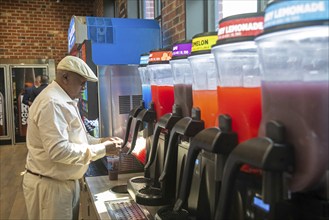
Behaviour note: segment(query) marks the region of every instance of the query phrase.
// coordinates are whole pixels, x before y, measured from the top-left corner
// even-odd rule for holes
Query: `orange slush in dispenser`
[[[261,33],[263,29],[263,25],[264,17],[262,13],[248,13],[227,17],[219,21],[218,38],[216,45],[213,46],[212,51],[215,57],[216,64],[218,71],[219,82],[217,87],[218,103],[218,115],[227,114],[231,116],[232,120],[232,129],[238,133],[238,139],[240,143],[246,140],[257,136],[261,118],[261,103],[260,80],[260,72],[258,62],[257,48],[254,40],[255,36]]]
[[[171,68],[169,61],[172,56],[172,51],[168,49],[161,49],[155,50],[150,51],[149,62],[147,68],[150,74],[151,82],[151,88],[152,98],[157,116],[156,117],[158,121],[161,116],[167,113],[172,112],[172,107],[174,103],[174,99],[173,78]]]
[[[182,117],[191,117],[191,110],[193,106],[192,93],[192,82],[193,80],[191,67],[189,62],[187,58],[190,54],[192,45],[191,40],[188,41],[182,41],[174,44],[172,51],[172,58],[170,61],[170,63],[173,75],[174,85],[174,102],[181,107],[182,111]]]
[[[217,74],[214,57],[211,51],[211,46],[215,44],[218,37],[216,32],[205,32],[207,33],[196,34],[192,39],[192,50],[191,54],[188,58],[192,69],[193,79],[192,92],[193,90],[193,107],[198,107],[201,111],[201,118],[205,123],[205,128],[213,127],[217,125],[217,115],[218,111],[217,96]]]

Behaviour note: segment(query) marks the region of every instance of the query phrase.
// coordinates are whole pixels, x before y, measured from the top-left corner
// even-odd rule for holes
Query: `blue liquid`
[[[143,100],[145,104],[145,108],[149,109],[147,108],[149,108],[149,103],[152,101],[151,86],[147,84],[142,84],[142,94]]]

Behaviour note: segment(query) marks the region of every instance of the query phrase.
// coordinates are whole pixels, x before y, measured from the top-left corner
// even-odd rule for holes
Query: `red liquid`
[[[329,91],[328,81],[321,82],[262,82],[263,117],[260,129],[260,135],[265,136],[265,125],[270,120],[278,120],[285,125],[287,141],[293,145],[295,158],[295,168],[290,185],[291,191],[297,191],[309,189],[319,183],[329,166],[329,146],[328,142],[329,130]]]
[[[152,100],[154,103],[155,109],[157,116],[157,120],[159,120],[159,118],[165,114],[172,112],[172,107],[174,103],[174,90],[173,86],[160,86],[152,85],[151,88],[152,96]]]
[[[257,137],[261,119],[261,92],[260,87],[253,88],[233,87],[217,87],[218,102],[219,104],[218,111],[218,115],[223,114],[229,114],[232,119],[232,127],[233,131],[237,132],[238,138],[239,143],[254,137]]]
[[[151,91],[152,101],[155,103],[158,98],[157,85],[152,84],[151,87]]]
[[[205,128],[213,127],[218,125],[218,116],[217,111],[218,113],[218,107],[217,94],[216,90],[193,90],[193,106],[195,107],[199,107],[201,111],[201,119],[204,120],[205,124]]]

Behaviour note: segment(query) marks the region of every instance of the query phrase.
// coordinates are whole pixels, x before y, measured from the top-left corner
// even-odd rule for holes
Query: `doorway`
[[[17,143],[26,142],[27,118],[28,120],[29,105],[31,105],[26,102],[24,102],[24,98],[28,97],[29,94],[33,87],[38,87],[40,84],[40,80],[41,76],[46,75],[48,76],[47,66],[22,66],[11,66],[10,68],[12,88],[12,102],[14,109],[13,121],[14,129],[14,135],[15,133],[14,142]]]
[[[6,81],[5,73],[5,69],[6,67],[1,65],[0,68],[0,137],[3,137],[0,139],[7,139],[9,138],[9,128],[10,124],[8,121],[9,116],[7,115],[9,114],[8,107],[7,96],[7,92],[5,88],[8,87]]]
[[[48,76],[49,78],[53,78],[55,68],[53,60],[49,60],[46,62],[38,62],[30,59],[28,62],[16,62],[11,60],[12,63],[21,63],[19,64],[0,64],[0,140],[2,145],[25,143],[26,141],[27,120],[29,111],[29,104],[23,101],[25,94],[25,99],[28,91],[30,91],[33,86],[37,86],[42,75]]]

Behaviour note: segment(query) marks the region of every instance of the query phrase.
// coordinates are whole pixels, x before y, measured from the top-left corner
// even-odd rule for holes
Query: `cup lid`
[[[219,21],[218,28],[218,39],[216,45],[246,41],[252,41],[257,36],[263,32],[264,17],[264,13],[244,13],[246,14],[241,14],[227,17]]]
[[[180,41],[174,44],[172,50],[172,59],[184,59],[188,57],[191,53],[192,47],[192,40],[182,40],[184,41]]]
[[[206,32],[198,34],[197,34],[193,36],[192,41],[192,47],[191,56],[196,55],[208,53],[211,53],[211,48],[216,42],[218,38],[217,33],[218,32]]]
[[[277,31],[295,28],[302,27],[318,25],[329,25],[329,0],[305,0],[301,1],[281,0],[273,0],[268,3],[265,9],[264,26],[264,34]]]
[[[140,62],[139,66],[142,67],[143,67],[147,66],[149,59],[149,53],[143,53],[145,54],[141,54],[140,57]]]
[[[168,64],[172,57],[172,53],[171,49],[167,48],[163,49],[151,50],[149,53],[149,58],[148,65],[157,64]]]

